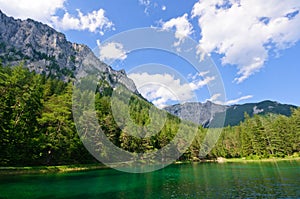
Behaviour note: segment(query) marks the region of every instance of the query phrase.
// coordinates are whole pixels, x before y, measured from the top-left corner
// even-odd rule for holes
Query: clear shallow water
[[[94,171],[70,173],[58,174],[24,175],[10,176],[0,176],[0,198],[88,198],[114,198],[118,199],[135,198],[227,198],[300,198],[300,162],[295,161],[272,163],[274,162],[259,163],[236,163],[214,164],[215,163],[173,165],[161,170],[155,172],[142,174],[132,174],[120,172],[112,169],[106,169]]]

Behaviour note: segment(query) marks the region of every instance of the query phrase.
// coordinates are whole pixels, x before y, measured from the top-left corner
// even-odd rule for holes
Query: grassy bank
[[[81,171],[92,170],[108,168],[107,166],[100,164],[90,164],[86,165],[72,165],[52,166],[43,166],[23,167],[0,167],[0,175],[4,175],[23,174],[32,174],[47,173],[51,173],[70,172]]]
[[[82,171],[95,170],[108,168],[110,168],[102,164],[78,164],[77,165],[73,165],[51,166],[44,166],[22,167],[0,167],[0,175],[7,175],[28,174],[34,174],[53,173],[74,172],[78,171]],[[177,161],[173,163],[176,164],[184,164],[196,162],[202,163],[208,162],[213,163],[211,162],[220,163],[239,163],[260,162],[266,162],[287,161],[300,161],[300,157],[289,156],[291,157],[279,158],[273,158],[257,159],[235,158],[225,159],[227,158],[220,158],[213,160],[190,161]],[[123,163],[125,164],[123,165],[129,165],[127,164]]]
[[[204,159],[202,160],[198,159],[182,161],[177,161],[173,164],[183,164],[196,162],[205,163],[238,163],[242,162],[246,163],[251,162],[264,162],[283,161],[300,161],[300,156],[297,154],[293,156],[289,156],[282,158],[277,157],[267,158],[255,158],[251,159],[250,157],[246,158],[224,158],[220,157],[216,159]]]
[[[300,157],[289,157],[281,158],[277,158],[273,157],[275,158],[270,158],[254,159],[237,158],[224,159],[224,162],[232,163],[245,162],[245,163],[250,162],[266,162],[283,161],[300,161]]]

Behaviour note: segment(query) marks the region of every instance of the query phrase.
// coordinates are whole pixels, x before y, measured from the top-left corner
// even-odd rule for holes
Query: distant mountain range
[[[224,125],[225,126],[231,125],[232,126],[238,125],[241,121],[244,121],[244,114],[247,113],[251,117],[256,114],[260,115],[275,114],[279,114],[287,116],[291,116],[291,110],[297,106],[285,104],[281,104],[277,102],[267,100],[257,103],[249,103],[238,105],[226,106],[228,105],[221,105],[215,104],[209,101],[205,103],[192,102],[181,104],[177,104],[163,108],[168,112],[182,119],[194,122],[201,125],[205,127],[209,127],[213,123],[219,123],[216,121],[220,121],[220,118],[226,114]]]
[[[100,61],[86,45],[73,43],[67,41],[65,35],[46,25],[30,19],[24,20],[17,20],[4,14],[0,11],[0,58],[3,65],[8,66],[13,66],[21,63],[31,71],[67,81],[71,80],[76,76],[84,76],[86,71],[92,71],[96,69],[102,72],[101,78],[107,81],[112,88],[119,83],[124,85],[130,90],[140,96],[133,81],[128,78],[124,70],[116,71],[106,64]],[[296,108],[296,106],[277,103],[278,102],[266,101],[262,102],[228,106],[215,104],[209,101],[205,103],[198,103],[198,102],[173,105],[165,108],[166,111],[182,119],[191,121],[207,127],[220,119],[226,112],[225,126],[230,125],[236,125],[243,121],[245,112],[252,116],[255,114],[265,115],[266,114],[280,114],[288,116],[291,114],[291,108]]]

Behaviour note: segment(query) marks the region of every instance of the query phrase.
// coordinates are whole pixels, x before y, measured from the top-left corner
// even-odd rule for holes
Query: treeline
[[[245,121],[240,123],[240,125],[232,127],[230,126],[224,128],[214,148],[209,153],[205,158],[215,158],[219,157],[232,158],[237,158],[256,159],[277,157],[282,158],[289,156],[299,156],[300,146],[300,108],[292,110],[292,115],[288,117],[281,115],[266,115],[268,116],[255,115],[251,118],[245,113]],[[191,150],[191,156],[197,156],[198,143],[193,143],[192,148],[197,150]]]
[[[54,165],[84,163],[91,163],[93,159],[83,146],[76,132],[75,126],[72,117],[72,84],[33,73],[25,69],[21,66],[13,67],[1,67],[0,68],[0,165],[7,166],[42,165]]]
[[[0,166],[42,165],[83,164],[96,162],[92,155],[86,150],[77,133],[72,112],[72,97],[73,87],[72,82],[68,83],[31,72],[21,66],[13,67],[6,67],[0,66]],[[118,147],[130,152],[139,153],[157,151],[171,142],[179,131],[189,132],[194,131],[195,126],[187,122],[182,122],[176,117],[154,108],[153,105],[136,95],[132,95],[129,102],[130,106],[130,118],[134,123],[130,122],[121,128],[117,121],[129,119],[121,116],[127,112],[121,99],[114,105],[119,114],[113,114],[111,107],[113,89],[102,79],[97,85],[97,92],[95,96],[95,107],[99,124],[107,137]],[[239,157],[253,158],[272,157],[282,157],[292,155],[300,151],[300,109],[295,109],[291,117],[279,116],[278,115],[246,117],[245,121],[238,126],[224,128],[215,146],[204,158],[224,157],[228,158]],[[196,136],[188,149],[179,159],[183,160],[198,159],[207,143],[203,140],[209,136],[210,131],[201,127],[196,127]],[[180,145],[188,143],[190,132],[178,138],[178,150],[174,153],[180,153]],[[152,115],[156,119],[152,121],[150,115],[150,111]],[[82,118],[89,116],[87,112]],[[106,152],[99,149],[100,154]],[[164,119],[159,119],[164,115]],[[151,125],[154,121],[158,122]]]

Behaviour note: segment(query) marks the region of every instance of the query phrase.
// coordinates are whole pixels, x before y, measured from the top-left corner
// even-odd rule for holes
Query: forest
[[[96,163],[95,159],[85,148],[75,126],[72,110],[72,102],[73,82],[64,82],[58,79],[37,74],[26,69],[22,65],[13,67],[7,67],[0,65],[0,166],[23,166],[81,164]],[[99,124],[109,140],[117,146],[127,151],[135,153],[151,152],[160,149],[168,144],[176,135],[179,130],[187,132],[196,129],[195,136],[188,148],[178,160],[186,160],[213,159],[218,157],[255,159],[298,155],[300,150],[300,108],[292,110],[292,115],[288,117],[280,115],[270,115],[249,117],[245,114],[245,120],[238,125],[224,127],[216,144],[204,157],[200,156],[206,142],[204,137],[214,129],[210,130],[181,120],[176,117],[155,108],[152,104],[135,94],[130,96],[130,117],[132,121],[142,127],[150,123],[149,110],[154,108],[154,114],[165,115],[164,123],[150,126],[155,133],[155,126],[161,126],[158,133],[144,138],[139,137],[140,132],[145,134],[150,133],[127,125],[121,128],[117,121],[125,118],[115,118],[111,107],[113,90],[105,80],[99,80],[95,97],[95,108]],[[122,99],[113,107],[118,109],[119,113],[126,112],[122,104]],[[183,142],[187,140],[188,138],[180,138]],[[99,153],[104,153],[100,149]]]

